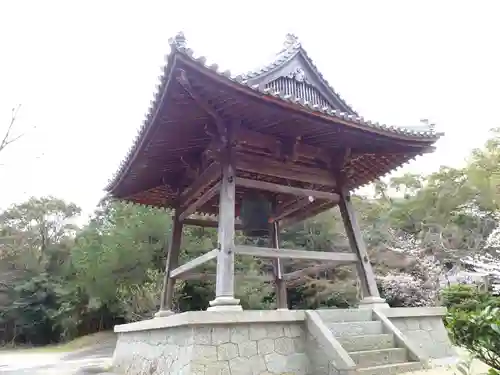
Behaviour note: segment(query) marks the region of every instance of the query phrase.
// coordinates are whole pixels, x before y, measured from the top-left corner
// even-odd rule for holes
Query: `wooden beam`
[[[242,309],[238,299],[234,298],[234,253],[236,194],[236,173],[232,151],[230,142],[227,147],[224,159],[222,161],[222,182],[220,192],[219,204],[218,227],[218,237],[216,293],[215,299],[209,302],[210,304],[209,310],[227,310]]]
[[[368,150],[364,151],[362,150],[358,150],[352,151],[352,157],[357,157],[365,155],[382,156],[387,156],[407,154],[416,154],[414,155],[432,153],[437,149],[433,146],[427,146],[418,149],[412,148],[412,149],[392,151],[384,150],[379,151],[373,150]]]
[[[305,209],[297,213],[297,215],[291,215],[285,218],[281,222],[282,226],[285,227],[293,225],[301,221],[303,221],[315,216],[332,208],[337,205],[337,203],[331,202],[319,201],[319,200],[312,203]]]
[[[223,119],[217,112],[217,111],[208,104],[207,100],[203,99],[199,93],[193,88],[184,70],[178,68],[177,80],[189,96],[208,114],[212,117],[214,121],[217,128],[218,133],[222,142],[226,144],[228,140],[227,133],[227,128]]]
[[[274,154],[283,141],[274,136],[254,131],[244,127],[240,127],[235,133],[235,140],[240,144],[256,148],[265,148],[272,154]],[[313,160],[319,160],[325,163],[328,163],[331,157],[327,150],[301,143],[299,140],[285,140],[293,143],[293,151],[296,157],[301,157]]]
[[[183,209],[182,213],[179,216],[179,220],[182,221],[186,219],[189,215],[193,214],[196,210],[204,205],[208,201],[216,195],[220,191],[221,182],[219,181],[213,186],[186,207],[182,207],[181,210]]]
[[[341,199],[339,203],[339,207],[348,239],[351,247],[356,256],[360,260],[356,263],[357,267],[358,275],[360,279],[364,297],[371,297],[380,298],[375,276],[369,259],[367,250],[358,224],[356,218],[349,193],[343,190],[341,194]]]
[[[185,225],[189,225],[202,227],[213,228],[217,228],[218,226],[218,220],[210,219],[191,218],[186,218],[183,222]],[[242,228],[242,224],[240,220],[239,219],[235,219],[235,230],[241,230]]]
[[[179,220],[177,212],[176,212],[173,218],[173,224],[171,236],[169,243],[169,247],[167,255],[163,284],[162,293],[160,301],[160,311],[158,312],[158,316],[162,316],[167,312],[171,312],[173,309],[173,304],[175,280],[171,275],[171,271],[178,265],[182,236],[183,223]]]
[[[323,185],[332,187],[336,187],[336,182],[330,171],[317,168],[303,166],[290,163],[284,163],[270,157],[258,155],[254,155],[247,153],[237,152],[235,156],[237,169],[253,173],[267,175],[284,179],[304,182],[315,185]]]
[[[186,280],[204,280],[211,281],[216,280],[216,273],[193,273],[189,272],[179,277],[179,279]],[[235,279],[253,280],[265,282],[270,282],[274,280],[274,276],[270,274],[256,275],[249,275],[244,273],[242,274],[235,274]]]
[[[216,258],[218,253],[218,249],[214,249],[196,258],[191,260],[184,264],[178,267],[170,272],[170,278],[181,278],[183,274],[184,274],[198,267],[211,260]]]
[[[220,178],[221,174],[221,167],[218,162],[214,161],[207,168],[202,171],[198,177],[192,183],[188,188],[184,189],[180,195],[179,204],[180,207],[186,207],[204,191],[207,187]]]
[[[352,263],[357,261],[358,257],[353,253],[326,252],[301,250],[277,249],[271,248],[239,245],[235,247],[235,254],[248,255],[264,258],[273,258],[302,260],[311,260],[332,261],[340,263]]]
[[[284,270],[282,261],[278,258],[274,258],[273,263],[274,279],[276,291],[277,309],[288,309],[288,301],[287,296],[286,285],[283,279]],[[279,223],[275,221],[272,225],[271,236],[271,245],[273,249],[279,250]]]
[[[303,197],[290,204],[282,206],[278,206],[275,213],[271,219],[271,222],[275,222],[280,221],[294,213],[298,211],[303,209],[308,206],[312,203],[307,197]]]
[[[338,202],[340,196],[336,193],[307,189],[272,183],[256,180],[249,179],[245,178],[237,177],[236,180],[236,184],[244,187],[256,189],[269,191],[277,193],[289,194],[306,197],[310,197]]]

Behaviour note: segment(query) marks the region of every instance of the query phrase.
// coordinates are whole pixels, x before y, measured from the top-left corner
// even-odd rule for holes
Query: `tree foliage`
[[[482,310],[470,312],[462,311],[455,311],[447,317],[447,323],[451,339],[458,345],[467,349],[477,358],[494,369],[500,372],[500,308],[488,306]]]
[[[108,328],[117,323],[148,318],[158,309],[165,259],[171,228],[171,212],[103,199],[96,209],[90,221],[79,227],[75,225],[80,209],[75,205],[53,197],[30,198],[24,203],[12,206],[0,213],[0,341],[7,342],[42,344]],[[497,245],[491,239],[498,230],[500,167],[500,131],[493,131],[492,137],[482,149],[474,151],[465,167],[460,169],[443,167],[437,172],[427,176],[407,174],[375,183],[373,197],[355,196],[353,200],[382,295],[394,306],[418,306],[439,303],[439,278],[447,264],[459,264],[463,258],[488,254],[491,261],[498,260]],[[290,308],[346,307],[355,305],[361,296],[355,269],[352,265],[323,270],[316,268],[300,280],[291,280],[287,285]],[[324,251],[350,251],[338,209],[333,209],[316,217],[283,230],[280,247]],[[244,308],[259,309],[275,308],[274,285],[259,280],[258,276],[273,270],[270,261],[241,256],[236,259],[235,271],[245,279],[236,278],[236,293]],[[176,283],[175,308],[180,311],[205,309],[214,295],[214,281],[208,278],[203,280],[188,280]],[[185,226],[181,250],[181,263],[217,246],[216,230]],[[296,260],[284,263],[286,273],[314,265],[314,262]],[[263,241],[247,238],[238,232],[236,242],[266,245]],[[215,262],[210,262],[199,271],[206,274],[215,272]]]

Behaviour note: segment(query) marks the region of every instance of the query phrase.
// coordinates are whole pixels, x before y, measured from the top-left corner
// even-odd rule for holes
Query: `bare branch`
[[[13,143],[21,138],[24,134],[21,134],[17,136],[13,137],[12,134],[13,127],[14,125],[21,105],[16,106],[18,107],[12,108],[11,117],[11,119],[3,138],[1,142],[0,143],[0,152],[5,149],[8,145]]]

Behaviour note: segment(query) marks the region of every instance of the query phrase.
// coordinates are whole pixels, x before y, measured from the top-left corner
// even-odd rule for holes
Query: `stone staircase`
[[[334,310],[328,309],[316,311],[337,340],[348,353],[351,358],[357,365],[357,372],[361,375],[390,375],[420,370],[423,366],[420,362],[412,361],[409,357],[407,349],[397,347],[395,341],[393,334],[384,333],[382,322],[373,320],[373,314],[371,309]]]

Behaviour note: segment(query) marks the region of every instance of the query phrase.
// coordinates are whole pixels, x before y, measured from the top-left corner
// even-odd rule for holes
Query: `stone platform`
[[[114,368],[119,373],[130,375],[188,374],[207,375],[322,375],[373,374],[388,375],[421,369],[430,359],[440,359],[455,356],[441,319],[446,312],[444,308],[393,308],[389,309],[330,309],[311,311],[296,310],[266,311],[237,311],[233,312],[215,311],[189,312],[114,327],[118,337],[113,362]]]

